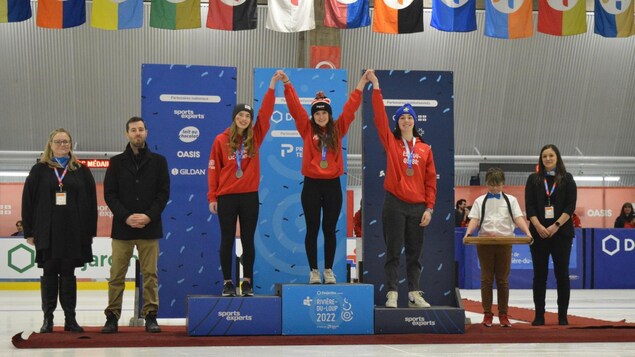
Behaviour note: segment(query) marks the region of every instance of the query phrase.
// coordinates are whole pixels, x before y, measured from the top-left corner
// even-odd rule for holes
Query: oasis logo
[[[200,151],[177,151],[176,155],[180,158],[200,158]]]
[[[199,137],[200,133],[199,129],[193,126],[187,126],[189,127],[184,127],[179,133],[179,138],[182,142],[186,143],[190,143],[195,141]]]
[[[619,252],[623,250],[623,251],[627,252],[635,250],[635,240],[629,238],[623,239],[623,248],[621,245],[621,241],[616,237],[612,235],[609,235],[602,240],[602,251],[608,255],[612,256]]]

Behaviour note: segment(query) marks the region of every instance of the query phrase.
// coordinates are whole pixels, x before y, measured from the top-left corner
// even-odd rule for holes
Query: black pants
[[[558,310],[560,314],[566,314],[568,309],[570,294],[569,265],[572,246],[572,237],[567,237],[557,234],[550,238],[544,239],[539,236],[534,237],[534,242],[530,247],[534,272],[533,283],[533,297],[536,313],[540,314],[545,312],[545,302],[548,273],[548,264],[550,254],[552,258],[557,285],[557,300]]]
[[[255,256],[254,238],[259,212],[259,199],[258,192],[252,192],[248,193],[223,195],[218,197],[218,214],[221,231],[220,258],[222,273],[225,280],[232,280],[232,259],[234,255],[234,245],[236,234],[236,227],[237,219],[239,219],[242,249],[243,248],[242,262],[243,268],[243,274],[245,278],[253,278],[253,268]]]
[[[413,204],[405,202],[388,192],[386,192],[382,215],[383,233],[386,246],[386,258],[384,268],[385,270],[387,291],[398,291],[398,284],[399,266],[402,249],[405,245],[407,281],[409,291],[419,291],[419,283],[422,266],[420,262],[420,256],[422,251],[424,236],[424,228],[419,225],[424,212],[426,208],[425,204]]]
[[[318,269],[318,262],[317,241],[321,220],[324,239],[324,251],[325,269],[332,269],[336,250],[336,227],[343,201],[342,196],[340,178],[328,179],[316,179],[305,177],[303,188],[301,195],[301,199],[306,225],[305,247],[310,269]]]
[[[49,259],[44,262],[42,266],[43,270],[43,276],[51,277],[55,277],[59,276],[64,277],[72,277],[76,274],[74,274],[75,267],[72,261],[68,260],[56,259]]]

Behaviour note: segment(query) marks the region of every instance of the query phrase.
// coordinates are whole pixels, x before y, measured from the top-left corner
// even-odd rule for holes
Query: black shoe
[[[562,326],[565,326],[569,324],[566,316],[559,316],[558,319],[558,324]]]
[[[545,325],[545,322],[544,317],[536,317],[532,323],[532,326],[541,326]]]
[[[67,318],[69,317],[65,318],[64,331],[68,331],[77,333],[81,333],[85,330],[79,325],[74,317],[72,318]]]
[[[145,320],[145,328],[146,332],[153,333],[157,333],[161,332],[161,329],[158,324],[156,318],[156,314],[155,312],[151,312],[146,315]]]
[[[243,281],[241,284],[241,290],[242,296],[252,296],[254,295],[253,288],[250,282],[248,281]]]
[[[53,330],[53,325],[54,325],[53,321],[53,317],[52,315],[49,317],[45,317],[43,321],[43,324],[40,329],[40,333],[51,333]]]
[[[233,283],[234,282],[229,281],[224,284],[222,295],[224,297],[231,297],[236,296],[236,289]]]
[[[107,320],[104,326],[101,330],[102,333],[117,333],[118,331],[118,319],[115,315],[115,314],[111,312],[107,312],[106,314]]]

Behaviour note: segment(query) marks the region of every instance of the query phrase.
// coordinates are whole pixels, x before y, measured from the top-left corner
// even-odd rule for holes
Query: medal
[[[236,178],[241,178],[243,175],[243,171],[240,169],[238,169],[235,174]]]
[[[413,176],[414,174],[414,169],[410,168],[407,168],[406,173],[407,176]]]
[[[324,160],[320,161],[320,166],[322,169],[326,169],[328,166],[328,162]]]

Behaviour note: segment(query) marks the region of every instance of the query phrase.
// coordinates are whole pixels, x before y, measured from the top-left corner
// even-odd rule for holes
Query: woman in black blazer
[[[538,165],[538,172],[532,174],[528,177],[525,190],[526,213],[530,223],[530,229],[534,242],[530,248],[532,257],[534,273],[533,284],[533,298],[535,306],[535,318],[531,325],[536,326],[544,325],[545,301],[549,256],[551,255],[554,265],[554,271],[557,283],[558,320],[560,325],[568,325],[567,314],[570,296],[569,265],[574,229],[571,218],[575,210],[577,197],[577,187],[572,175],[567,172],[558,148],[552,143],[541,148]]]

